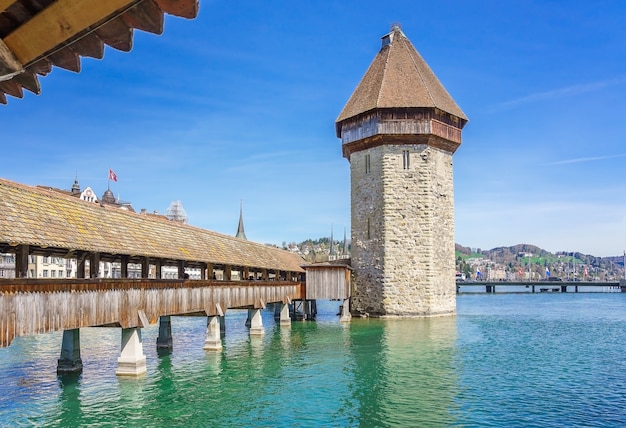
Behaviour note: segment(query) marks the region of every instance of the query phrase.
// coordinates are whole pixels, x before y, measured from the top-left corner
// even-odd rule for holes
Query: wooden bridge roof
[[[436,108],[453,115],[467,122],[467,117],[446,90],[424,60],[398,26],[394,26],[391,32],[383,37],[383,45],[338,117],[336,121],[337,135],[340,136],[340,122],[371,110],[385,108]]]
[[[0,178],[0,252],[13,252],[17,245],[30,245],[33,253],[64,256],[71,251],[99,252],[103,260],[116,258],[122,255],[133,257],[147,257],[166,260],[261,268],[298,272],[303,272],[304,259],[291,252],[225,235],[169,220],[165,217],[131,212],[111,205],[88,202],[54,190],[24,185]]]
[[[193,18],[197,16],[199,5],[197,0],[0,0],[0,103],[7,104],[6,94],[21,98],[24,88],[36,94],[41,91],[37,75],[45,76],[55,66],[78,72],[80,71],[80,56],[86,56],[100,59],[104,56],[104,44],[123,51],[130,51],[132,47],[133,28],[157,34],[162,34],[165,13],[186,18]]]

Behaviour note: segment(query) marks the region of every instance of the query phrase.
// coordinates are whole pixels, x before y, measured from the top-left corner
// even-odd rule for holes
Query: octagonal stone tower
[[[461,130],[469,120],[451,97],[399,27],[394,25],[390,33],[382,37],[382,47],[376,56],[336,121],[337,136],[341,138],[343,155],[350,161],[351,181],[351,222],[352,248],[351,259],[354,275],[351,309],[356,316],[429,316],[455,314],[456,307],[453,177],[452,156],[461,143]]]

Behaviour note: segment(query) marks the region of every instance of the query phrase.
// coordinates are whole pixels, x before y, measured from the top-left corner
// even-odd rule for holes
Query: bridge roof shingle
[[[171,221],[161,216],[135,213],[112,206],[84,201],[54,190],[24,185],[0,178],[0,246],[28,245],[43,248],[55,248],[93,252],[115,255],[124,255],[187,261],[303,272],[304,260],[296,254],[277,248],[244,240],[181,223]]]

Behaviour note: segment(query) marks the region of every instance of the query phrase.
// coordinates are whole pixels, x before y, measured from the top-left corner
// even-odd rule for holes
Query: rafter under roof
[[[191,19],[197,16],[200,0],[0,0],[0,103],[7,104],[6,95],[22,98],[24,88],[38,95],[41,91],[37,75],[44,76],[55,66],[76,72],[80,72],[80,56],[86,56],[99,59],[103,57],[105,44],[121,51],[130,51],[132,47],[133,28],[156,34],[163,33],[164,13]]]

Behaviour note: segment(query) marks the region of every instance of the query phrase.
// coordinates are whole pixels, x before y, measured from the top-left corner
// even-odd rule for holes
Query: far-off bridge
[[[16,278],[0,279],[0,346],[7,347],[15,337],[64,330],[58,369],[59,373],[82,371],[79,328],[93,326],[122,327],[122,348],[118,363],[117,375],[138,375],[146,372],[146,358],[143,352],[141,329],[159,321],[158,347],[172,347],[171,315],[200,315],[208,317],[204,348],[208,350],[222,349],[223,317],[228,309],[248,309],[248,324],[251,336],[264,334],[260,311],[270,303],[275,303],[275,318],[283,325],[291,324],[290,307],[294,313],[293,302],[320,299],[344,300],[341,320],[349,320],[350,273],[348,266],[333,264],[307,266],[299,255],[277,248],[205,230],[152,214],[131,212],[112,205],[83,201],[66,192],[55,189],[26,186],[0,178],[0,253],[14,253]],[[29,278],[29,265],[32,255],[72,260],[76,265],[76,278],[50,279]],[[98,278],[102,261],[119,264],[120,278]],[[178,279],[161,279],[164,266],[175,267]],[[130,265],[141,272],[140,278],[128,278]],[[199,272],[199,279],[189,279],[187,271]]]

